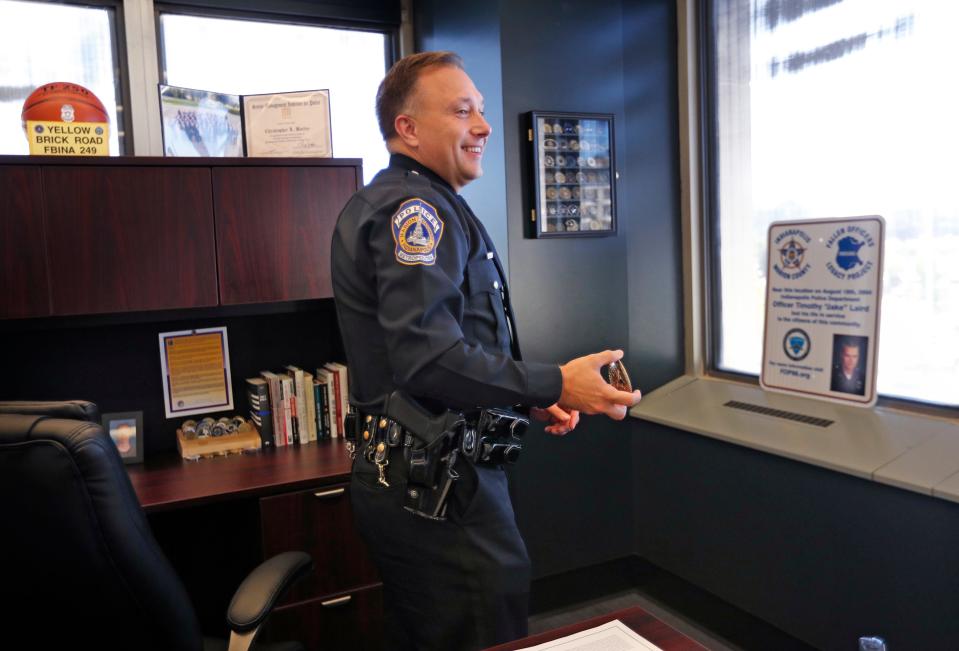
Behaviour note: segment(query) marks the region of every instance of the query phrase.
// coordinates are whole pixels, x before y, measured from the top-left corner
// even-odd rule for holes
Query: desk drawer
[[[318,599],[279,608],[271,614],[265,634],[266,638],[273,641],[295,640],[303,643],[308,651],[342,650],[359,651],[381,651],[383,647],[383,618],[382,587],[374,586],[327,599]]]
[[[261,525],[264,557],[268,558],[278,553],[291,550],[301,550],[311,554],[315,563],[315,573],[297,583],[282,603],[292,603],[343,592],[377,583],[379,578],[363,543],[354,526],[348,484],[340,484],[311,490],[264,498],[260,500]]]

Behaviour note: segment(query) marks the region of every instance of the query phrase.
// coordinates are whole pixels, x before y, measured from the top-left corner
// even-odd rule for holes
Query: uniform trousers
[[[389,488],[379,485],[377,467],[364,459],[362,448],[355,459],[351,487],[351,498],[356,524],[383,579],[386,648],[392,650],[471,651],[523,637],[527,634],[530,564],[526,548],[517,528],[507,486],[507,479],[503,468],[473,464],[461,458],[455,466],[461,478],[454,483],[445,521],[431,520],[403,509],[406,469],[401,449],[394,450],[388,471]]]

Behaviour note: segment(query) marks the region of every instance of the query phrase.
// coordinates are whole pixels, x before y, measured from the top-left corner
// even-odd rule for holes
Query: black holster
[[[484,463],[492,465],[516,462],[522,447],[522,437],[529,425],[529,419],[512,411],[497,409],[484,409],[467,415],[449,410],[441,414],[432,414],[404,392],[397,390],[390,395],[386,405],[386,417],[402,426],[404,432],[403,453],[408,465],[407,486],[403,506],[413,513],[432,519],[445,519],[449,495],[454,483],[460,477],[455,467],[458,458],[462,456],[472,463]]]
[[[403,447],[408,466],[407,484],[403,507],[416,514],[432,519],[445,519],[449,494],[453,484],[459,477],[454,467],[458,453],[458,434],[465,421],[462,414],[450,411],[437,415],[429,412],[402,391],[395,391],[390,395],[386,408],[387,417],[401,425],[406,433]]]

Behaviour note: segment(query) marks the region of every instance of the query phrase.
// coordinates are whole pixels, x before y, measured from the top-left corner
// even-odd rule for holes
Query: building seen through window
[[[711,4],[711,168],[714,181],[713,228],[719,311],[713,326],[719,331],[714,364],[722,370],[758,375],[762,352],[767,228],[773,221],[881,214],[887,225],[877,384],[881,394],[947,405],[959,404],[954,378],[959,376],[959,198],[954,191],[959,132],[955,111],[959,98],[959,86],[951,81],[959,52],[954,26],[959,23],[959,3],[930,0],[825,0],[818,2],[787,2],[783,0],[717,0]]]

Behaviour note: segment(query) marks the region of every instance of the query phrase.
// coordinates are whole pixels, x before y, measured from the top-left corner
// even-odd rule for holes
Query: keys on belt
[[[409,396],[397,391],[390,395],[386,410],[390,416],[358,413],[352,417],[353,428],[346,427],[353,435],[356,446],[361,446],[366,461],[377,468],[379,486],[391,487],[386,475],[392,449],[403,447],[406,490],[403,507],[415,514],[432,519],[445,520],[449,494],[459,477],[456,467],[457,460],[462,457],[472,463],[495,465],[515,462],[521,450],[522,437],[529,425],[528,417],[508,410],[492,409],[479,410],[467,416],[456,411],[437,415],[428,412]]]

